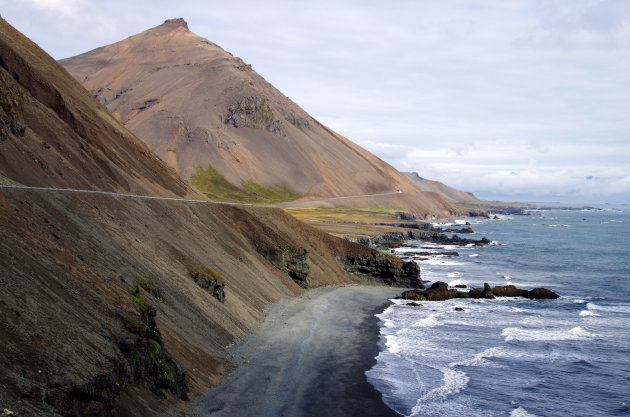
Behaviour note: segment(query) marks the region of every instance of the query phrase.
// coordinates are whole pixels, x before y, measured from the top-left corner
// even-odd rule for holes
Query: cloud
[[[164,1],[22,0],[0,0],[1,14],[57,58],[73,55],[116,41],[156,25],[171,17],[185,17],[192,31],[216,43],[253,65],[254,69],[321,122],[376,154],[400,170],[419,171],[421,175],[483,195],[530,193],[534,195],[557,195],[564,187],[572,193],[618,195],[617,190],[627,189],[630,136],[630,60],[626,59],[630,41],[630,1],[624,0],[513,0],[493,3],[482,0],[422,1],[393,0],[389,3],[354,0],[303,2],[298,9],[291,0],[239,1],[236,25],[235,7],[212,0],[201,5],[194,0]]]
[[[38,9],[59,14],[63,16],[74,17],[78,15],[80,10],[88,4],[87,0],[21,0],[26,4],[34,7]]]

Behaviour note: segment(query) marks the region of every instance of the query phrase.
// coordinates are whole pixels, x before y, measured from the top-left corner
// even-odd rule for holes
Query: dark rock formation
[[[440,281],[433,283],[428,289],[420,290],[409,290],[402,293],[402,298],[418,301],[422,301],[426,300],[431,301],[442,301],[454,298],[462,297],[467,295],[456,290],[448,288],[448,284]]]
[[[554,292],[544,288],[536,288],[532,290],[527,290],[519,289],[512,285],[491,287],[488,283],[484,283],[484,288],[473,288],[466,293],[455,289],[449,289],[448,284],[440,281],[436,281],[428,289],[420,290],[409,290],[402,293],[401,298],[418,301],[430,300],[428,301],[441,301],[456,298],[494,299],[496,297],[523,297],[533,299],[554,299],[560,297]],[[455,286],[461,288],[465,288],[465,286]]]
[[[526,297],[532,299],[555,299],[560,298],[558,294],[552,291],[545,288],[533,288]]]
[[[156,309],[147,303],[141,293],[137,290],[132,299],[139,316],[138,318],[126,318],[125,326],[134,336],[122,338],[116,342],[121,356],[113,360],[110,371],[96,376],[81,386],[56,388],[46,393],[44,401],[64,416],[71,417],[109,417],[113,415],[113,401],[130,383],[138,383],[159,395],[164,388],[178,398],[188,401],[188,387],[185,370],[173,360],[165,350],[160,331],[155,320],[157,313]]]
[[[283,133],[283,126],[281,121],[276,119],[267,99],[256,96],[250,96],[238,100],[227,109],[227,114],[224,118],[223,122],[238,128],[245,127],[255,129],[264,129],[275,134],[279,134]]]
[[[0,72],[0,140],[7,140],[9,133],[18,136],[23,136],[25,132],[25,123],[19,106],[21,101],[24,99],[18,88],[13,87],[3,79],[6,76]]]
[[[512,285],[506,286],[497,286],[493,288],[493,291],[496,296],[517,297],[519,296],[521,297],[533,299],[555,299],[559,297],[557,293],[545,288],[536,288],[529,290],[519,289]]]
[[[465,227],[461,228],[451,228],[441,229],[437,229],[438,231],[455,233],[470,234],[474,233],[474,230],[470,227]]]
[[[456,235],[450,237],[444,233],[430,230],[411,230],[406,232],[388,232],[372,236],[368,238],[347,238],[348,240],[363,244],[367,246],[376,247],[395,247],[402,246],[405,241],[410,240],[418,240],[435,243],[463,246],[470,244],[477,246],[482,246],[491,243],[491,240],[484,238],[478,240],[466,238],[462,238]]]
[[[394,286],[412,288],[423,288],[424,286],[420,278],[420,267],[414,262],[405,262],[392,255],[375,252],[367,256],[356,256],[336,257],[336,260],[344,270],[355,275],[364,280],[371,281],[377,280],[390,286]]]
[[[310,272],[310,268],[307,262],[308,256],[308,251],[304,248],[291,245],[286,245],[282,247],[257,247],[257,251],[268,260],[277,268],[287,272],[290,277],[299,285],[304,288],[308,288],[308,275]]]
[[[225,300],[225,286],[226,286],[224,278],[214,270],[210,269],[200,270],[199,269],[191,271],[191,275],[195,282],[202,288],[211,294],[216,299],[223,303]]]
[[[432,252],[428,252],[411,251],[407,252],[401,252],[400,255],[405,256],[433,256],[437,255],[446,256],[459,256],[459,253],[454,251]]]
[[[488,283],[484,283],[484,287],[480,295],[480,298],[489,299],[494,299],[495,297],[494,293],[493,293],[492,289]]]

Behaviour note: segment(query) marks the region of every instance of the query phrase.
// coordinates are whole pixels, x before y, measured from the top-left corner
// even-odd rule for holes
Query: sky
[[[382,158],[400,171],[417,171],[423,177],[441,181],[485,199],[551,202],[630,203],[630,0],[316,0],[236,0],[230,1],[146,0],[0,0],[0,15],[57,59],[72,56],[122,39],[176,17],[185,17],[191,30],[238,56],[315,118]]]

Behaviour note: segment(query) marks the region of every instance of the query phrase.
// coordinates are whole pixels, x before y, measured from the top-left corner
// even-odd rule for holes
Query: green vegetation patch
[[[198,285],[209,293],[215,298],[221,302],[225,302],[225,287],[226,285],[225,280],[221,274],[209,268],[205,269],[194,269],[190,271],[190,274],[197,285]]]
[[[25,132],[24,120],[19,105],[23,98],[19,90],[4,82],[4,80],[0,78],[0,140],[4,140],[11,134],[19,136],[23,136]]]
[[[209,165],[205,170],[197,166],[195,173],[191,178],[192,185],[207,196],[210,200],[219,201],[258,204],[267,204],[293,200],[301,197],[302,195],[284,186],[278,186],[272,189],[256,183],[252,181],[244,181],[241,188],[237,187],[226,180],[224,176],[211,166]]]
[[[411,216],[411,214],[398,209],[378,208],[357,208],[345,206],[337,206],[333,208],[326,207],[288,208],[284,210],[300,220],[307,222],[337,222],[388,223],[402,223],[406,221],[400,221],[401,215],[407,215]]]

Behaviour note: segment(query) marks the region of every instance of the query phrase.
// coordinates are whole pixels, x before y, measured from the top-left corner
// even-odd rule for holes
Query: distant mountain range
[[[458,200],[473,198],[449,187],[418,184],[372,154],[321,124],[255,72],[249,65],[213,43],[191,32],[183,19],[171,19],[156,27],[113,44],[61,61],[62,65],[111,111],[115,116],[183,177],[211,198],[236,201],[319,200],[330,197],[404,192],[394,195],[345,200],[342,204],[405,209],[418,214],[441,216],[459,212]]]

